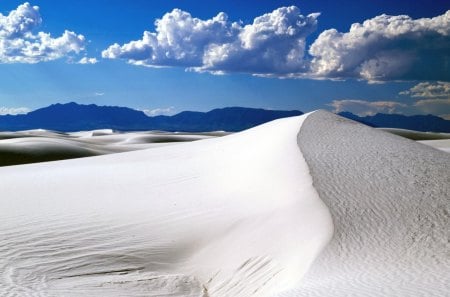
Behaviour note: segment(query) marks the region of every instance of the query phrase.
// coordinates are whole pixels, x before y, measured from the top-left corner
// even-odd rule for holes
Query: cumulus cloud
[[[436,114],[449,113],[450,111],[450,98],[446,98],[448,99],[430,99],[418,100],[414,105],[426,113]]]
[[[155,20],[155,32],[145,31],[142,39],[123,44],[113,44],[101,53],[104,59],[123,59],[132,64],[154,67],[177,66],[196,71],[204,71],[220,74],[231,72],[242,72],[265,76],[325,79],[342,79],[353,78],[376,82],[391,80],[450,80],[450,10],[444,14],[433,18],[414,19],[405,15],[396,16],[382,15],[352,25],[349,31],[343,33],[333,29],[322,32],[309,48],[306,43],[307,38],[317,27],[319,12],[304,16],[296,6],[278,8],[271,12],[255,18],[251,24],[229,21],[227,15],[222,12],[210,19],[204,20],[193,17],[190,13],[177,9],[165,14],[161,19]]]
[[[409,96],[412,100],[406,104],[394,101],[372,101],[374,102],[363,100],[334,100],[328,105],[333,107],[335,112],[349,111],[360,116],[371,115],[378,113],[394,113],[417,114],[432,114],[437,115],[443,118],[450,119],[450,82],[423,82],[419,83],[407,90],[400,92],[399,95]]]
[[[78,64],[94,64],[98,63],[98,60],[96,58],[92,58],[85,57],[81,58],[78,62]]]
[[[0,107],[0,115],[5,115],[9,114],[10,115],[25,114],[31,111],[31,109],[24,107]]]
[[[302,15],[296,6],[278,8],[270,13],[255,18],[252,24],[244,25],[240,22],[230,22],[227,15],[222,12],[210,19],[204,20],[192,17],[190,13],[177,9],[166,14],[155,22],[155,32],[145,31],[141,40],[132,41],[123,45],[114,44],[102,52],[103,58],[116,59],[124,59],[133,64],[153,67],[180,66],[196,71],[207,71],[216,73],[233,72],[244,72],[256,74],[277,74],[281,75],[306,71],[307,65],[304,58],[305,52],[305,38],[316,29],[318,14]]]
[[[416,109],[423,113],[437,114],[442,117],[447,118],[450,113],[450,82],[423,82],[419,83],[408,90],[399,93],[402,95],[406,95],[412,98],[416,98],[417,101],[413,104]]]
[[[172,12],[166,14],[160,19],[156,20],[155,24],[156,32],[145,31],[141,40],[133,41],[124,45],[114,44],[102,52],[103,58],[118,59],[116,58],[124,59],[133,64],[151,66],[201,66],[204,51],[210,44],[221,43],[225,43],[232,40],[235,36],[238,25],[229,23],[225,13],[221,13],[209,20],[202,20],[197,18],[193,18],[189,13],[175,8]]]
[[[175,111],[175,109],[172,105],[171,107],[164,108],[148,109],[144,109],[140,111],[142,111],[148,116],[167,115],[173,115]]]
[[[450,82],[433,82],[435,83],[427,82],[423,82],[418,84],[406,91],[400,92],[401,95],[410,95],[411,97],[422,98],[450,98]]]
[[[300,10],[296,7],[293,6],[289,7],[283,7],[259,17],[255,18],[253,23],[240,28],[238,36],[233,42],[222,44],[211,44],[204,53],[203,60],[203,66],[197,69],[209,71],[242,72],[249,72],[257,74],[265,74],[286,75],[299,72],[303,73],[307,71],[308,64],[304,58],[305,54],[306,41],[306,37],[312,33],[316,28],[317,24],[318,13],[305,16],[301,15]]]
[[[450,10],[444,14],[433,18],[424,18],[415,20],[405,15],[397,16],[381,15],[365,21],[361,24],[357,23],[353,24],[348,32],[342,33],[334,29],[327,30],[321,33],[311,46],[309,52],[312,57],[310,74],[315,77],[336,78],[357,78],[372,81],[401,80],[413,79],[424,80],[450,80],[450,70],[448,62],[450,58]]]
[[[42,22],[38,6],[32,6],[28,3],[24,3],[13,10],[7,15],[0,14],[0,63],[36,63],[58,59],[72,53],[78,53],[84,49],[85,37],[67,30],[59,37],[53,38],[50,33],[40,32],[35,32]]]
[[[334,108],[333,112],[337,113],[346,111],[350,112],[359,116],[367,116],[373,115],[377,113],[386,113],[390,114],[395,113],[399,113],[405,108],[407,108],[407,105],[399,102],[391,101],[369,101],[363,100],[345,99],[343,100],[334,100],[328,105]]]

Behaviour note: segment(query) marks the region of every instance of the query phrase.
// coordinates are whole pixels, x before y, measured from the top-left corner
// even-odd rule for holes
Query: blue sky
[[[312,1],[233,1],[214,0],[204,1],[87,0],[69,1],[35,0],[26,5],[24,1],[0,1],[0,113],[15,113],[34,109],[58,102],[95,103],[101,105],[119,105],[145,110],[150,114],[167,113],[171,114],[184,110],[205,111],[224,106],[242,106],[309,111],[321,108],[337,111],[348,110],[361,115],[383,112],[413,114],[430,112],[450,119],[450,12],[450,4],[447,0],[389,1]],[[354,22],[361,25],[349,28]]]

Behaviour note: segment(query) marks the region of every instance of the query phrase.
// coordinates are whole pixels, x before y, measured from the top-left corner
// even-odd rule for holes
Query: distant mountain
[[[229,108],[215,109],[205,113],[201,112],[184,111],[173,116],[158,116],[151,118],[154,123],[155,127],[161,127],[158,129],[169,131],[192,131],[196,132],[203,131],[217,131],[221,130],[228,131],[240,131],[280,118],[295,116],[303,114],[302,112],[296,110],[290,111],[282,111],[258,109],[238,107],[227,107]]]
[[[14,131],[40,128],[45,129],[63,131],[69,131],[90,130],[104,128],[119,129],[123,128],[132,129],[137,129],[148,122],[148,118],[143,112],[124,107],[98,106],[93,104],[89,105],[82,105],[72,102],[65,104],[56,104],[30,112],[27,114],[13,116],[9,115],[0,117],[0,129]]]
[[[221,130],[228,131],[241,131],[275,119],[292,116],[301,115],[301,111],[282,111],[235,107],[217,109],[207,112],[197,112],[187,111],[171,116],[161,116],[149,117],[141,111],[123,107],[88,105],[82,105],[73,102],[65,104],[56,104],[21,115],[10,115],[0,116],[0,130],[14,131],[34,129],[44,129],[62,131],[66,132],[71,131],[102,129],[106,128],[125,131],[136,130],[155,130],[192,132]]]
[[[392,128],[397,128],[404,129],[427,132],[450,132],[450,121],[433,115],[418,115],[408,116],[397,114],[385,114],[379,113],[375,115],[361,117],[349,112],[341,112],[339,115],[362,123],[373,127]]]

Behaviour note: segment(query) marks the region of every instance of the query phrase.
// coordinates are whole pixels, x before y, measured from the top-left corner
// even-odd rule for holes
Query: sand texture
[[[332,214],[335,229],[333,239],[316,261],[303,280],[300,288],[286,296],[425,296],[449,296],[450,282],[450,155],[415,142],[368,127],[323,111],[319,111],[310,115],[302,126],[298,142],[312,174],[315,187]]]

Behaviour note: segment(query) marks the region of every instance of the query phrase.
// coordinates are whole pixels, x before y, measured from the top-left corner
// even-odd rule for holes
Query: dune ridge
[[[310,169],[315,187],[332,214],[335,232],[332,240],[315,262],[303,279],[299,288],[283,296],[425,296],[448,296],[450,289],[450,155],[418,143],[368,127],[323,111],[318,111],[310,115],[302,125],[298,138],[298,143]]]

